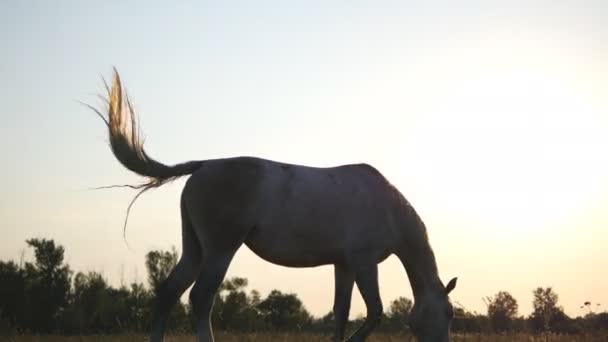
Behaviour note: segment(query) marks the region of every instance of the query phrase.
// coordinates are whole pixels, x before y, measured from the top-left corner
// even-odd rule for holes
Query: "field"
[[[463,342],[502,341],[516,341],[561,342],[588,341],[592,342],[599,341],[608,341],[608,333],[604,334],[586,335],[534,335],[518,334],[508,335],[486,334],[452,335],[451,341]],[[310,334],[234,334],[218,333],[215,337],[217,342],[308,342],[312,341],[329,342],[332,340],[327,336]],[[58,336],[20,336],[7,338],[6,341],[15,342],[98,342],[106,341],[115,342],[145,341],[148,339],[143,335],[135,335],[123,334],[125,335],[95,336],[76,336],[72,337]],[[376,334],[367,339],[370,342],[380,342],[415,341],[412,337],[396,335],[388,335]],[[166,338],[165,341],[170,342],[194,342],[194,336],[171,336]]]

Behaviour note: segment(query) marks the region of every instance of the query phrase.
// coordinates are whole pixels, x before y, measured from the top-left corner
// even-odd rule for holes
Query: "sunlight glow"
[[[539,75],[509,73],[492,75],[464,83],[437,109],[421,121],[409,143],[414,146],[425,178],[437,180],[430,192],[443,194],[437,198],[444,208],[474,225],[490,225],[498,229],[507,227],[512,230],[542,229],[575,217],[597,198],[598,185],[603,185],[608,167],[604,149],[608,140],[601,134],[606,130],[598,113],[573,89],[555,79],[545,78]]]

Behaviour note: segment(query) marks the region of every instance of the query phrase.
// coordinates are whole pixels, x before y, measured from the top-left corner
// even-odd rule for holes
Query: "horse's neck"
[[[423,253],[419,253],[418,255],[408,255],[407,259],[404,263],[415,299],[420,298],[425,295],[439,292],[443,287],[439,278],[432,250],[430,248]]]
[[[443,286],[439,278],[437,266],[434,254],[427,237],[426,228],[423,222],[411,207],[411,211],[408,214],[407,231],[401,247],[397,254],[406,269],[415,299],[421,298],[423,296],[429,294],[438,293],[443,290]]]

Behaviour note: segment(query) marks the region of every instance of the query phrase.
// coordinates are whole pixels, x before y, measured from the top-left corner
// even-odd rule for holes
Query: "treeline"
[[[177,261],[177,251],[150,251],[146,256],[145,263],[148,275],[147,284],[137,282],[117,288],[111,286],[101,274],[96,272],[76,273],[64,262],[64,248],[47,239],[30,239],[25,242],[34,250],[35,261],[18,264],[13,261],[0,261],[0,334],[24,333],[93,334],[110,334],[128,332],[147,332],[155,290],[165,278]],[[297,295],[273,290],[264,298],[255,290],[247,291],[247,280],[243,278],[232,278],[223,282],[217,295],[212,318],[214,329],[221,331],[240,332],[263,331],[301,331],[332,334],[334,325],[333,316],[331,312],[320,318],[313,317],[306,309]],[[457,307],[451,331],[464,332],[539,332],[577,333],[608,330],[608,312],[597,313],[599,306],[586,301],[581,308],[586,313],[581,317],[569,318],[558,304],[558,295],[550,288],[537,288],[534,292],[534,312],[528,317],[519,316],[517,301],[507,292],[500,292],[494,296],[484,298],[488,309],[486,314],[472,313]],[[403,296],[389,303],[378,330],[390,333],[408,332],[407,322],[413,302]],[[168,324],[170,332],[188,334],[193,332],[194,323],[189,304],[179,302],[173,310]],[[349,322],[349,328],[353,329],[363,322],[361,318]]]

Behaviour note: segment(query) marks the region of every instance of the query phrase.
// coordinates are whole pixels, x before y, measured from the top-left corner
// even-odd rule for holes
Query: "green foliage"
[[[453,332],[464,333],[481,333],[479,332],[488,333],[491,331],[491,325],[488,317],[477,313],[468,312],[462,308],[455,308],[454,312],[455,314],[452,323],[451,329]]]
[[[41,239],[30,239],[25,242],[35,250],[35,263],[25,263],[25,306],[34,310],[27,310],[24,327],[28,330],[47,333],[57,330],[59,317],[68,304],[71,282],[71,272],[68,265],[63,264],[64,256],[64,247],[56,246],[53,240]]]
[[[69,305],[64,316],[63,331],[69,333],[116,333],[127,330],[138,330],[144,328],[141,324],[142,320],[149,319],[149,308],[152,298],[151,294],[139,284],[132,284],[132,291],[124,287],[117,289],[111,287],[100,273],[90,272],[86,274],[78,272],[74,279],[74,285]]]
[[[224,281],[220,287],[215,303],[212,317],[214,326],[219,330],[225,331],[246,332],[261,330],[265,329],[265,323],[262,318],[257,307],[260,302],[260,295],[255,289],[248,294],[246,293],[247,279],[235,277]]]
[[[282,330],[300,330],[310,325],[312,321],[312,317],[304,307],[302,303],[295,294],[284,294],[278,290],[272,290],[266,299],[262,300],[257,306],[261,313],[265,318],[266,322],[275,329]]]
[[[538,287],[533,292],[533,312],[530,318],[532,328],[536,331],[570,332],[574,332],[576,328],[571,319],[564,314],[562,307],[557,305],[559,297],[551,287],[544,288]]]
[[[388,330],[394,332],[400,332],[409,331],[408,321],[411,310],[413,306],[413,302],[409,299],[404,297],[399,297],[391,302],[389,306],[388,311],[385,318],[381,322],[382,326]]]
[[[9,330],[13,327],[18,326],[18,323],[24,321],[25,291],[25,278],[23,270],[16,264],[13,261],[5,262],[0,261],[0,321],[2,324],[1,330]]]
[[[156,250],[148,252],[146,256],[146,266],[148,273],[148,282],[150,287],[155,291],[159,288],[160,284],[166,279],[171,271],[177,263],[178,258],[176,249],[173,247],[171,251],[164,251]]]
[[[24,332],[40,334],[54,333],[73,335],[140,333],[148,330],[155,290],[167,276],[178,260],[175,248],[170,251],[150,251],[146,256],[149,286],[139,283],[113,288],[102,275],[96,272],[76,273],[72,280],[72,271],[64,262],[64,249],[52,240],[32,239],[26,243],[34,249],[35,261],[22,266],[10,261],[0,261],[0,336]],[[317,340],[321,335],[293,333],[303,331],[330,336],[334,329],[334,318],[331,312],[318,319],[313,318],[296,295],[273,290],[264,298],[255,290],[247,291],[248,279],[238,277],[224,280],[216,297],[212,318],[215,330],[234,332],[233,336],[222,334],[229,340],[241,340],[245,333],[266,331],[283,332],[284,340]],[[454,340],[465,341],[458,333],[488,334],[493,330],[505,335],[479,335],[515,342],[520,336],[512,333],[530,330],[543,334],[541,339],[551,341],[554,333],[608,332],[608,313],[594,313],[590,309],[584,317],[569,318],[558,305],[558,295],[550,288],[536,288],[534,292],[534,311],[529,318],[517,317],[517,302],[508,292],[502,291],[491,297],[486,297],[488,316],[469,312],[456,306],[451,330],[456,333]],[[407,298],[399,297],[391,302],[377,332],[404,335],[408,334],[407,322],[413,302]],[[193,324],[189,307],[179,302],[171,313],[168,325],[169,332],[191,335]],[[347,330],[353,331],[363,322],[361,318],[348,322]],[[125,335],[125,340],[133,340],[135,335]],[[271,336],[262,333],[255,336]]]
[[[517,316],[518,310],[518,304],[514,297],[509,293],[505,291],[501,291],[492,297],[486,297],[485,299],[487,306],[487,314],[490,320],[492,327],[495,332],[505,332],[512,329],[514,320]]]
[[[529,342],[537,341],[548,342],[571,342],[575,341],[596,342],[606,342],[606,335],[600,333],[588,334],[584,336],[576,336],[553,334],[537,335],[525,334],[483,334],[476,333],[472,334],[452,334],[452,342]],[[331,342],[331,335],[314,333],[293,333],[289,332],[283,333],[230,333],[221,331],[215,334],[216,341],[229,342]],[[43,336],[45,337],[23,335],[9,340],[13,342],[120,342],[147,341],[147,336],[139,334],[122,334],[110,336],[76,336],[72,337],[60,336]],[[366,341],[371,342],[414,341],[413,337],[407,334],[389,334],[377,333],[371,335]],[[191,335],[173,335],[166,338],[169,342],[190,342],[196,339]]]
[[[169,275],[172,270],[178,262],[178,255],[174,246],[171,251],[153,250],[147,253],[145,262],[148,275],[148,282],[151,289],[152,293],[156,293],[162,283]],[[170,315],[167,324],[167,330],[170,332],[186,332],[191,331],[192,324],[189,321],[187,307],[180,301],[177,302]],[[150,309],[144,313],[148,316],[150,315]],[[150,303],[154,300],[150,298]],[[152,305],[150,304],[148,308]]]

